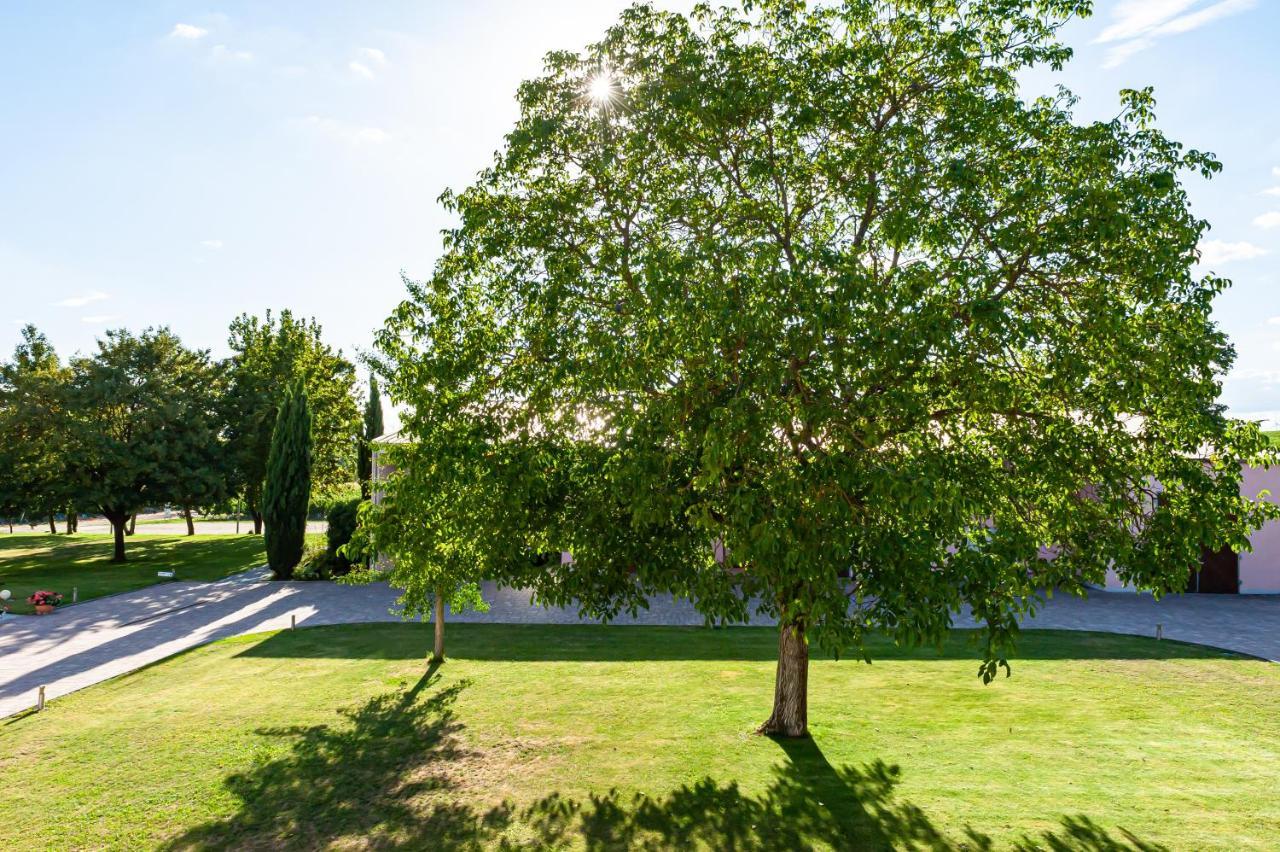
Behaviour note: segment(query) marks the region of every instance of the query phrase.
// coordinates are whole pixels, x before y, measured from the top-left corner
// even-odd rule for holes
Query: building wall
[[[1252,550],[1239,554],[1239,566],[1240,594],[1280,594],[1280,520],[1268,522],[1251,537]],[[1246,466],[1243,471],[1241,486],[1241,494],[1255,500],[1263,489],[1271,493],[1264,499],[1273,504],[1280,503],[1280,468],[1264,469]],[[1113,571],[1108,571],[1106,589],[1123,590],[1127,588]]]
[[[1240,554],[1240,567],[1241,593],[1259,593],[1280,594],[1280,520],[1273,520],[1266,524],[1251,537],[1252,551]],[[1269,470],[1245,467],[1241,488],[1242,494],[1255,499],[1264,488],[1271,493],[1264,499],[1273,504],[1280,503],[1280,466]]]

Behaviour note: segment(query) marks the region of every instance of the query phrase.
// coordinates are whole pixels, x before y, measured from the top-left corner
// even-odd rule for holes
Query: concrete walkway
[[[48,700],[142,667],[189,648],[224,637],[285,628],[295,619],[299,626],[400,620],[393,610],[397,593],[384,584],[352,587],[319,582],[269,582],[264,568],[213,583],[171,583],[67,607],[47,616],[5,617],[0,623],[0,719],[35,705],[37,687],[45,685]],[[1280,662],[1280,596],[1174,596],[1157,603],[1146,595],[1096,591],[1087,601],[1058,595],[1026,623],[1026,627],[1088,630],[1154,636],[1159,623],[1166,638],[1216,646]],[[528,590],[501,589],[486,583],[483,593],[491,610],[449,617],[456,621],[502,623],[580,623],[575,610],[532,606]],[[703,620],[689,603],[660,595],[634,617],[622,615],[615,624],[701,625]],[[956,617],[956,626],[975,626],[964,612]],[[757,615],[753,624],[772,623]]]

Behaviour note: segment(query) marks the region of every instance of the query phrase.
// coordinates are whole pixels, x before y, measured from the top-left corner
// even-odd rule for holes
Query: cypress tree
[[[289,579],[302,558],[311,485],[312,447],[312,419],[304,386],[298,381],[287,391],[278,413],[270,447],[263,496],[263,513],[265,525],[265,546],[270,568],[277,579]]]
[[[383,434],[383,424],[382,410],[376,376],[370,375],[369,397],[365,407],[363,436],[358,449],[358,476],[363,496],[367,498],[371,492],[372,466],[372,442]]]

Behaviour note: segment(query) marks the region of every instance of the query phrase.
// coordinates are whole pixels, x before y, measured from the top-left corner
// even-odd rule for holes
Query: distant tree
[[[193,512],[223,505],[229,496],[231,471],[228,445],[223,438],[224,424],[221,417],[222,398],[225,392],[225,364],[208,362],[206,358],[199,371],[204,376],[203,380],[186,388],[176,402],[180,409],[175,418],[174,434],[170,436],[179,457],[178,468],[183,472],[169,487],[172,502],[181,510],[189,536],[195,534]]]
[[[358,452],[358,476],[363,496],[367,498],[371,495],[373,442],[383,434],[383,416],[376,374],[371,374],[369,381],[369,393],[364,412],[363,433]]]
[[[1213,156],[1178,144],[1155,128],[1150,91],[1125,91],[1115,119],[1079,124],[1068,92],[1027,100],[1018,79],[1035,66],[1059,67],[1071,54],[1056,36],[1065,20],[1090,8],[1077,0],[852,0],[820,6],[785,0],[747,0],[703,5],[687,17],[636,4],[587,53],[551,53],[544,75],[519,87],[519,118],[494,162],[468,190],[445,197],[457,221],[431,281],[415,285],[378,337],[386,396],[406,407],[401,433],[417,444],[411,472],[397,471],[396,503],[407,514],[401,581],[426,590],[458,575],[532,587],[539,600],[605,617],[644,606],[655,592],[689,597],[710,622],[742,622],[758,610],[780,624],[773,708],[761,733],[805,736],[809,652],[869,654],[865,638],[883,631],[902,643],[939,641],[964,605],[986,626],[982,677],[1005,670],[1020,616],[1037,608],[1043,588],[1081,596],[1112,569],[1128,584],[1158,593],[1181,589],[1204,547],[1248,548],[1248,534],[1276,510],[1241,494],[1241,464],[1275,461],[1255,426],[1230,420],[1216,397],[1234,352],[1212,317],[1213,300],[1230,282],[1196,272],[1197,246],[1208,225],[1192,214],[1183,179],[1220,170]],[[572,564],[529,558],[565,550]]]
[[[302,557],[305,540],[307,516],[312,484],[312,420],[305,385],[300,379],[288,391],[280,406],[272,436],[263,495],[263,516],[265,523],[265,545],[269,566],[277,579],[289,579]]]
[[[45,336],[31,324],[21,330],[21,343],[16,347],[12,360],[0,366],[0,479],[0,513],[10,517],[23,515],[48,521],[51,533],[56,533],[54,514],[68,510],[68,533],[74,528],[68,504],[76,497],[75,485],[67,466],[68,423],[66,407],[70,372],[61,362]]]
[[[96,505],[112,526],[115,539],[113,561],[124,562],[126,528],[142,507],[175,502],[183,492],[185,480],[205,477],[200,458],[190,450],[196,436],[207,442],[217,435],[192,419],[201,407],[202,388],[214,381],[208,352],[188,350],[168,328],[148,329],[136,336],[125,330],[108,331],[93,356],[74,359],[68,399],[68,422],[72,433],[69,465],[80,485],[85,504]]]
[[[360,414],[355,392],[355,366],[321,340],[321,327],[313,320],[301,320],[286,309],[277,316],[268,311],[263,319],[243,314],[231,323],[229,345],[233,353],[228,365],[227,390],[222,403],[222,416],[227,424],[228,456],[234,489],[244,497],[246,508],[254,520],[254,533],[262,532],[262,495],[273,429],[284,392],[299,379],[303,381],[313,414],[314,454],[313,485],[318,493],[333,493],[352,479],[355,465],[355,451],[360,429]]]

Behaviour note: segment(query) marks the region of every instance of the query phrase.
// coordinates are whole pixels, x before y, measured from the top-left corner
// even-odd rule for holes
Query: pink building
[[[1250,551],[1237,554],[1228,548],[1216,553],[1206,552],[1202,555],[1200,570],[1190,578],[1188,592],[1238,594],[1280,594],[1280,520],[1272,520],[1252,535]],[[1280,504],[1280,467],[1265,469],[1246,466],[1243,471],[1241,494],[1256,499],[1263,490],[1270,492],[1264,499],[1273,504]],[[1121,590],[1127,588],[1113,572],[1108,572],[1106,589]]]

